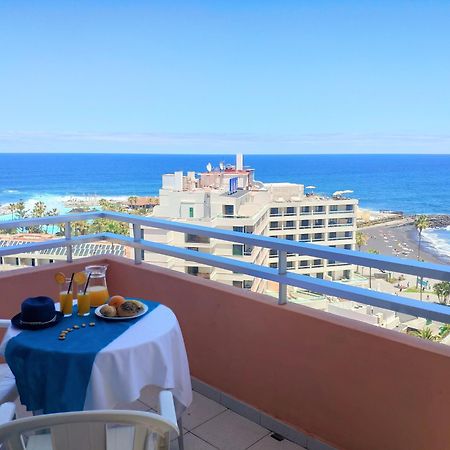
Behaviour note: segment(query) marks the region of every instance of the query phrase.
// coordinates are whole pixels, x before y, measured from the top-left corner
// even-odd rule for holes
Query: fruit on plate
[[[83,285],[86,281],[87,280],[86,273],[84,272],[76,272],[74,275],[74,280],[77,285]]]
[[[117,310],[113,306],[105,305],[100,309],[100,312],[103,316],[108,317],[115,317],[117,314]]]
[[[125,298],[119,295],[116,295],[111,297],[108,303],[108,305],[112,306],[115,308],[117,308],[126,301]]]
[[[55,281],[59,284],[64,284],[65,282],[66,277],[64,273],[60,272],[58,272],[54,275]]]
[[[136,315],[143,310],[143,307],[141,303],[136,301],[128,300],[121,304],[117,309],[117,314],[121,317],[131,317]]]

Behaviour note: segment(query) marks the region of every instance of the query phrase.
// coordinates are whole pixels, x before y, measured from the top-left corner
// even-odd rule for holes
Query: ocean
[[[330,194],[338,190],[353,190],[353,196],[359,199],[361,207],[376,210],[391,210],[402,211],[408,214],[450,214],[450,155],[245,155],[244,164],[255,169],[255,178],[264,182],[291,182],[317,186],[316,192]],[[216,168],[220,162],[234,163],[234,155],[74,154],[0,154],[0,205],[24,200],[29,208],[36,200],[42,200],[50,207],[56,207],[62,211],[62,200],[72,197],[82,197],[94,195],[112,198],[121,198],[136,195],[140,196],[157,195],[161,184],[161,175],[179,170],[204,171],[208,161]],[[424,237],[430,245],[450,254],[450,229],[426,230]]]

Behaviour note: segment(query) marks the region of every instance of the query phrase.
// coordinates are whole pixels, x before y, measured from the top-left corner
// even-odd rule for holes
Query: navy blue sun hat
[[[44,296],[34,297],[28,298],[22,302],[21,308],[21,312],[12,318],[11,321],[15,327],[23,329],[34,330],[51,327],[57,324],[64,316],[62,312],[56,311],[54,302],[51,298]]]

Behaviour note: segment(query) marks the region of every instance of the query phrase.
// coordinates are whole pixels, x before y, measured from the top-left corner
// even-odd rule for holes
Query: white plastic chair
[[[171,432],[175,438],[179,433],[172,393],[168,391],[161,391],[159,395],[160,414],[136,411],[114,410],[88,411],[51,414],[24,418],[3,423],[11,417],[11,403],[0,406],[0,442],[6,450],[51,450],[169,450]],[[28,436],[31,431],[39,433]],[[43,434],[42,430],[51,431]]]
[[[13,402],[18,396],[17,388],[16,387],[15,378],[13,374],[6,363],[0,363],[0,403]],[[7,328],[11,325],[11,321],[6,319],[0,319],[0,328]]]

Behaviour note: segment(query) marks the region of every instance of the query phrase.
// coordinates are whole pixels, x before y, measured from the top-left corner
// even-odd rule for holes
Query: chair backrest
[[[7,450],[24,450],[28,433],[43,430],[51,430],[46,436],[53,446],[53,450],[100,450],[108,448],[137,450],[158,449],[168,449],[169,439],[169,433],[173,431],[178,436],[178,429],[177,424],[157,414],[147,412],[111,410],[100,410],[51,414],[15,420],[0,426],[0,441]],[[41,433],[30,438],[46,439]],[[126,439],[127,444],[123,444]]]

